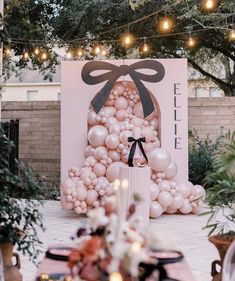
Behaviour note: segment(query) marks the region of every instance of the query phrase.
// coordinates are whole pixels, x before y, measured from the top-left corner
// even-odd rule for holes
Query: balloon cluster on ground
[[[120,166],[127,166],[130,144],[127,137],[132,137],[136,138],[145,137],[146,141],[143,145],[149,160],[148,164],[151,168],[151,179],[150,192],[151,196],[150,217],[155,218],[159,217],[164,213],[172,214],[178,212],[185,214],[192,213],[196,213],[200,210],[205,192],[202,186],[197,185],[193,186],[190,182],[176,184],[172,179],[177,175],[177,166],[171,159],[170,155],[165,149],[160,147],[160,142],[158,136],[158,129],[160,118],[157,109],[144,120],[142,105],[134,83],[130,82],[120,82],[116,82],[104,106],[98,114],[94,112],[91,108],[88,113],[88,145],[85,152],[85,161],[82,168],[72,167],[68,172],[68,178],[62,182],[61,187],[64,204],[63,205],[65,209],[74,209],[77,214],[86,214],[88,210],[95,207],[99,207],[106,198],[114,195],[114,188],[112,183],[119,178],[119,170]],[[135,159],[135,164],[144,164],[146,159],[137,151]]]

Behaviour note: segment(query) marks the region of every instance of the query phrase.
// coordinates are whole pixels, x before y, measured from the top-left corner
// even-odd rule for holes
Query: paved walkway
[[[203,231],[202,228],[205,224],[206,220],[206,216],[184,215],[164,215],[159,219],[150,221],[150,227],[163,230],[173,238],[178,249],[182,251],[195,276],[197,281],[211,281],[210,272],[210,265],[212,261],[218,257],[218,255],[213,245],[210,244],[207,239],[207,232]],[[72,212],[64,211],[60,209],[60,202],[54,201],[47,201],[43,209],[44,217],[44,222],[47,229],[45,233],[40,233],[39,235],[44,244],[44,249],[46,249],[48,245],[60,242],[69,242],[71,236],[77,228],[81,220],[85,220],[85,218],[80,218]],[[24,281],[34,281],[36,269],[34,265],[22,256],[22,272],[24,277]]]

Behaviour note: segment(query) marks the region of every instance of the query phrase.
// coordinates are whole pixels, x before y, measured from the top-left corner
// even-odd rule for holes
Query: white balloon
[[[177,193],[173,198],[173,200],[171,206],[172,208],[177,209],[181,208],[183,206],[184,202],[184,197],[179,193]]]
[[[186,199],[185,198],[183,206],[179,209],[180,212],[184,214],[188,214],[192,212],[192,207],[188,200]]]
[[[164,172],[165,173],[165,177],[166,179],[170,179],[174,178],[177,174],[177,166],[175,162],[173,160]]]
[[[171,160],[170,154],[164,149],[162,148],[157,148],[153,150],[149,153],[149,165],[153,170],[161,172],[165,171],[170,164]]]
[[[157,198],[159,194],[159,188],[157,184],[152,181],[151,180],[150,189],[150,193],[151,199],[152,201],[157,199]]]
[[[183,195],[184,198],[188,198],[190,196],[192,189],[190,185],[188,183],[182,182],[181,184],[180,182],[176,188],[176,191]]]
[[[154,201],[152,203],[151,201],[150,212],[150,217],[153,218],[157,218],[161,216],[163,212],[163,208],[162,207],[158,202]]]

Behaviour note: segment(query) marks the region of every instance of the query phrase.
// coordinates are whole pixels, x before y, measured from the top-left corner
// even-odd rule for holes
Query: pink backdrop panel
[[[174,180],[178,182],[188,180],[188,104],[187,81],[187,59],[159,59],[158,61],[163,64],[165,71],[165,75],[162,81],[155,83],[143,82],[146,87],[152,92],[159,104],[161,112],[161,146],[166,149],[171,155],[173,161],[175,161],[178,167],[178,174]],[[62,63],[62,84],[61,107],[61,179],[66,178],[68,169],[74,166],[81,167],[85,159],[84,154],[87,143],[87,114],[90,102],[99,90],[104,86],[105,82],[100,83],[96,85],[88,85],[81,79],[81,71],[87,61],[67,61]],[[130,65],[139,60],[108,60],[107,62],[117,65],[125,64]],[[149,75],[153,74],[153,70],[138,70]],[[127,80],[132,81],[128,75],[118,80]],[[104,71],[97,71],[91,75],[96,75],[104,73]]]

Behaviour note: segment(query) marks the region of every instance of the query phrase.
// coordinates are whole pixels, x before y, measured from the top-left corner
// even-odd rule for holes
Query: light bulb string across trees
[[[138,43],[143,53],[148,53],[150,49],[148,44],[154,39],[168,37],[189,35],[184,40],[187,48],[193,48],[196,44],[197,38],[192,35],[209,30],[221,30],[228,34],[228,39],[233,43],[235,39],[234,12],[230,11],[225,14],[218,13],[218,1],[214,0],[203,0],[201,3],[202,7],[198,7],[204,12],[211,13],[216,17],[219,15],[223,15],[225,22],[224,26],[208,26],[190,16],[191,24],[185,27],[185,31],[181,32],[172,32],[173,27],[177,26],[177,23],[174,23],[171,16],[172,9],[180,3],[186,1],[187,11],[189,15],[189,7],[188,0],[179,0],[172,4],[167,3],[160,9],[140,18],[117,27],[98,33],[95,37],[97,38],[89,38],[89,36],[70,40],[31,40],[15,38],[8,38],[8,44],[5,43],[5,55],[8,56],[12,55],[11,49],[11,45],[24,45],[25,49],[22,55],[23,59],[28,60],[31,55],[37,56],[44,60],[50,57],[46,52],[47,48],[49,45],[57,47],[62,45],[67,51],[67,58],[70,59],[76,57],[80,58],[84,56],[86,52],[86,45],[89,50],[88,52],[93,55],[97,55],[101,54],[105,56],[108,55],[108,49],[110,44],[115,43],[120,43],[125,48],[134,47],[134,43]],[[130,31],[131,27],[150,18],[156,16],[164,11],[164,16],[162,16],[158,22],[160,34],[148,36],[136,37]],[[118,39],[103,39],[99,40],[99,37],[112,34],[113,32],[119,30],[126,30]],[[227,19],[232,17],[232,23],[228,27]],[[195,29],[193,24],[195,22],[202,28]]]

